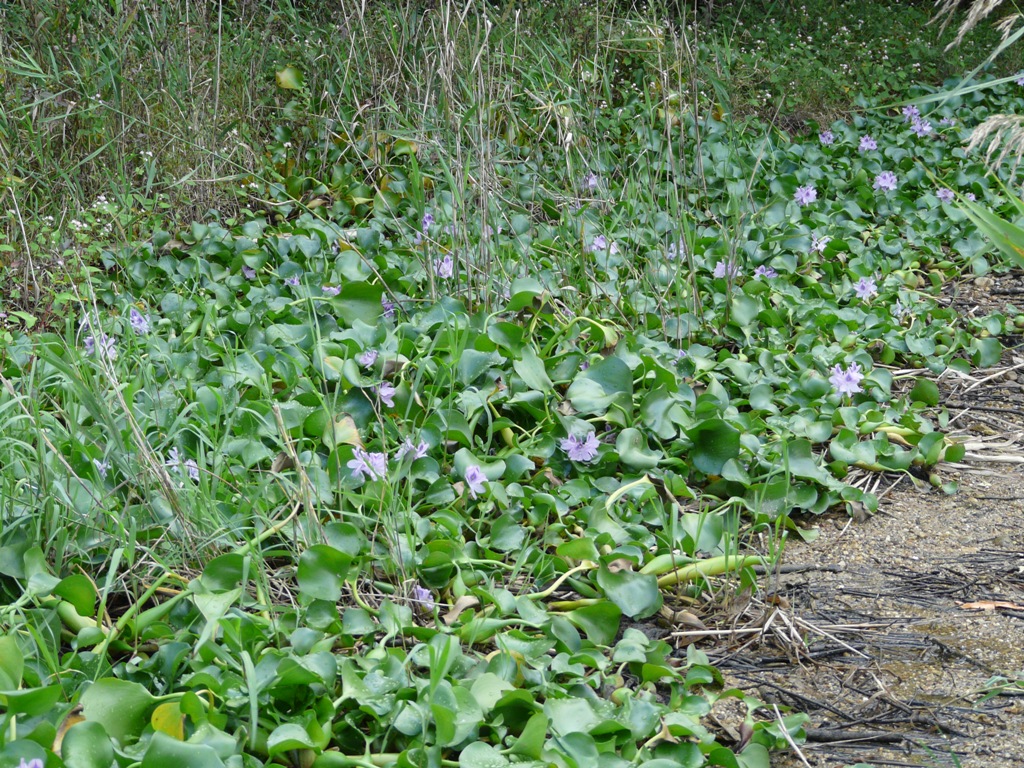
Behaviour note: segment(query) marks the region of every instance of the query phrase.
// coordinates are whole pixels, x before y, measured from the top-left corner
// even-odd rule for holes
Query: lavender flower
[[[861,372],[860,366],[856,363],[851,363],[847,369],[843,370],[842,366],[837,364],[833,367],[832,372],[829,378],[831,384],[840,395],[852,395],[863,391],[860,383],[864,376]]]
[[[241,271],[244,277],[248,280],[254,280],[256,277],[256,273],[255,269],[247,266],[243,266]]]
[[[753,274],[755,278],[762,278],[769,279],[777,277],[778,275],[777,271],[772,267],[765,265],[760,265],[755,269]]]
[[[968,201],[975,202],[976,200],[976,195],[972,192],[966,192],[965,197]]]
[[[595,191],[599,185],[599,177],[593,172],[588,172],[583,180],[583,186],[590,191]]]
[[[383,312],[383,316],[387,319],[394,319],[396,312],[396,305],[385,297],[387,296],[381,296],[381,304]]]
[[[813,252],[823,253],[833,237],[825,235],[820,238],[812,235],[812,239],[810,249]]]
[[[1015,83],[1019,86],[1024,86],[1024,74],[1021,74],[1015,81]]]
[[[582,437],[575,435],[571,435],[567,438],[560,441],[560,447],[567,455],[570,460],[581,462],[589,462],[594,460],[597,456],[600,444],[594,432],[589,432],[586,437]]]
[[[833,144],[835,139],[833,132],[830,130],[825,130],[819,133],[819,140],[822,145],[829,146]]]
[[[371,368],[378,358],[379,352],[374,349],[368,349],[358,355],[356,359],[360,366],[367,368]]]
[[[394,407],[395,404],[393,399],[397,389],[390,383],[385,381],[376,386],[375,390],[379,398],[386,407]]]
[[[873,277],[861,277],[855,285],[854,288],[857,297],[863,300],[869,299],[873,296],[877,295],[878,291],[876,282]]]
[[[352,470],[353,477],[363,481],[367,475],[372,480],[385,479],[387,472],[387,455],[383,453],[369,453],[362,448],[356,447],[353,453],[353,459],[347,462],[347,466]]]
[[[738,276],[740,272],[738,264],[731,260],[727,261],[720,261],[716,263],[713,273],[713,277],[718,278],[734,278]]]
[[[342,289],[338,286],[325,285],[321,287],[323,295],[328,296],[338,296]]]
[[[183,465],[187,472],[190,479],[198,482],[200,477],[199,469],[197,463],[194,459],[187,459]]]
[[[131,307],[129,314],[129,321],[131,326],[136,333],[143,334],[148,333],[150,329],[150,324],[148,318],[141,313],[137,308]]]
[[[686,255],[686,244],[684,239],[680,238],[676,243],[669,244],[667,251],[667,258],[670,260],[675,260],[676,258],[683,259]]]
[[[903,107],[902,114],[904,117],[904,122],[909,122],[920,118],[920,113],[918,107],[911,105]]]
[[[406,438],[397,450],[395,457],[396,461],[400,461],[408,455],[412,457],[412,461],[425,457],[429,450],[429,446],[426,441],[421,441],[417,444],[413,444],[412,439]]]
[[[454,271],[454,261],[452,255],[449,253],[442,258],[434,261],[434,269],[436,276],[442,279],[452,278]]]
[[[593,240],[589,248],[589,252],[595,252],[601,250],[605,250],[608,246],[608,240],[604,235],[598,234]]]
[[[165,462],[165,467],[176,470],[180,467],[181,462],[179,456],[177,447],[172,447],[168,452],[168,457]]]
[[[873,187],[875,190],[888,191],[893,191],[897,188],[898,180],[894,172],[888,171],[883,171],[875,177]]]
[[[44,768],[44,763],[42,759],[36,758],[32,759],[26,763],[25,759],[21,758],[20,762],[17,768]]]
[[[859,144],[859,149],[861,152],[877,150],[877,142],[869,135],[865,135],[861,137]]]
[[[955,118],[951,117],[944,117],[939,121],[940,125],[947,126],[953,126],[956,122]]]
[[[417,584],[412,591],[412,600],[419,604],[420,608],[428,612],[433,610],[435,606],[435,602],[431,591]]]
[[[910,313],[910,308],[902,304],[902,303],[898,298],[891,310],[891,314],[896,320],[901,321]]]
[[[104,333],[100,333],[98,339],[92,335],[87,336],[84,340],[84,348],[87,354],[91,355],[95,354],[98,358],[105,358],[110,361],[116,360],[118,356],[118,352],[116,346],[116,339]]]
[[[476,499],[478,494],[484,492],[485,488],[484,483],[488,480],[480,467],[475,465],[470,465],[466,470],[464,474],[464,480],[468,487],[471,498]]]
[[[422,244],[423,240],[423,236],[421,232],[416,231],[414,235],[413,244],[414,246],[418,246]]]
[[[936,193],[937,198],[944,203],[951,203],[955,197],[955,193],[950,188],[940,188]]]
[[[919,137],[923,137],[931,133],[933,129],[931,123],[925,120],[919,120],[915,120],[912,126],[912,131]]]
[[[93,463],[101,479],[105,479],[110,468],[110,464],[107,460],[93,459]]]
[[[428,231],[430,226],[435,222],[435,218],[430,212],[426,212],[422,218],[421,222],[421,226],[423,234],[426,234]]]
[[[794,200],[800,207],[814,202],[817,198],[817,193],[815,187],[809,184],[805,186],[797,187],[794,193]]]
[[[285,279],[284,281],[286,285],[293,287],[297,287],[301,284],[301,280],[299,275],[292,275],[294,276]]]

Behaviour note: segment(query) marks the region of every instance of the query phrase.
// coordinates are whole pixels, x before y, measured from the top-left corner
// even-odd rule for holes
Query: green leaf
[[[140,763],[140,768],[181,768],[186,765],[190,768],[224,768],[224,764],[215,751],[210,746],[199,744],[178,741],[162,733],[157,732],[153,736]]]
[[[734,428],[721,419],[709,419],[686,431],[693,444],[691,455],[691,461],[696,468],[706,474],[720,474],[727,460],[738,458],[740,445],[740,433]]]
[[[115,756],[113,745],[103,726],[96,722],[83,721],[75,724],[65,733],[61,743],[61,756],[67,768],[109,768],[114,764]]]
[[[590,641],[597,645],[611,645],[618,633],[622,612],[613,602],[603,602],[577,608],[566,614],[568,620],[584,631]]]
[[[21,686],[24,668],[24,655],[15,638],[10,635],[0,638],[0,690],[16,690]]]
[[[277,726],[267,739],[267,751],[269,756],[273,757],[283,752],[299,749],[314,749],[316,745],[305,729],[300,725],[293,723],[287,723]]]
[[[553,390],[553,384],[548,376],[543,362],[531,346],[525,346],[522,351],[522,359],[512,361],[514,369],[530,389],[548,393]]]
[[[613,356],[595,363],[577,375],[570,386],[566,395],[575,409],[583,414],[594,415],[602,415],[614,403],[624,410],[629,410],[632,393],[632,374],[627,365],[619,358]]]
[[[939,391],[937,385],[933,380],[926,378],[918,378],[916,383],[909,393],[910,402],[918,402],[930,407],[934,407],[938,405],[939,401]]]
[[[494,747],[483,742],[477,741],[468,746],[460,753],[458,764],[460,768],[504,768],[509,765],[509,760]]]
[[[88,687],[82,695],[80,700],[85,720],[101,724],[108,735],[123,747],[137,740],[149,722],[149,711],[155,702],[155,698],[140,684],[113,678],[105,678],[97,681]]]
[[[612,600],[627,617],[640,619],[646,618],[657,612],[663,603],[656,575],[639,573],[628,569],[610,570],[607,564],[602,564],[597,573],[597,583],[608,598]]]
[[[644,470],[653,468],[658,465],[662,457],[661,452],[652,451],[648,448],[646,436],[640,430],[633,428],[625,428],[619,434],[616,441],[616,448],[621,462],[629,467]]]
[[[351,326],[358,320],[369,325],[375,326],[382,315],[383,309],[380,301],[385,291],[381,286],[359,281],[353,281],[344,283],[340,294],[332,305],[335,312],[340,315],[343,320]]]
[[[8,712],[33,716],[45,714],[63,697],[64,692],[60,684],[55,684],[50,686],[35,688],[14,690],[8,689],[0,691],[0,699]]]
[[[328,545],[312,545],[300,557],[297,573],[298,584],[303,593],[313,598],[336,602],[340,597],[352,560],[350,556]]]

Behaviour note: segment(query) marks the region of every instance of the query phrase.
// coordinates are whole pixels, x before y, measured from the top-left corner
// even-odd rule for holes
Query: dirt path
[[[811,544],[790,543],[782,561],[787,567],[813,566],[815,570],[791,572],[773,579],[779,613],[771,642],[723,652],[716,657],[735,685],[757,689],[764,700],[811,714],[810,739],[801,749],[807,765],[835,767],[850,764],[1019,768],[1024,765],[1024,688],[980,702],[997,675],[1024,680],[1024,470],[1000,464],[994,475],[962,474],[960,492],[950,497],[936,490],[919,491],[909,483],[885,497],[879,515],[860,523],[836,516],[820,522],[821,536]],[[801,630],[809,646],[798,653],[799,643],[779,642],[779,625],[799,618],[830,633],[832,638]],[[797,755],[779,758],[778,766],[805,765]],[[989,610],[967,608],[983,601],[1008,603]],[[864,625],[842,630],[842,625]]]

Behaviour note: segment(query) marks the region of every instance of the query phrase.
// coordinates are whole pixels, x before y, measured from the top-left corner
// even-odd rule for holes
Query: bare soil
[[[814,521],[821,535],[813,542],[790,541],[760,609],[761,633],[719,645],[708,654],[725,671],[727,683],[752,691],[782,711],[808,712],[808,742],[774,759],[777,766],[959,766],[963,768],[1024,768],[1024,462],[1024,356],[1009,338],[1002,341],[1009,347],[998,368],[964,377],[949,372],[937,379],[950,420],[947,432],[973,444],[963,465],[939,467],[943,479],[961,484],[955,495],[905,479],[881,494],[878,514],[858,521],[841,514]],[[1014,315],[1013,303],[1024,305],[1024,280],[1019,273],[966,281],[948,287],[944,300],[966,318],[1000,311]]]

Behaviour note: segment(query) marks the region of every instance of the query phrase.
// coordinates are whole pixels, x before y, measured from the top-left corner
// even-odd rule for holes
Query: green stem
[[[662,589],[691,581],[698,578],[722,574],[728,571],[733,571],[754,565],[766,564],[765,558],[758,556],[749,556],[741,557],[734,555],[726,555],[695,562],[672,571],[658,578],[658,586]]]

